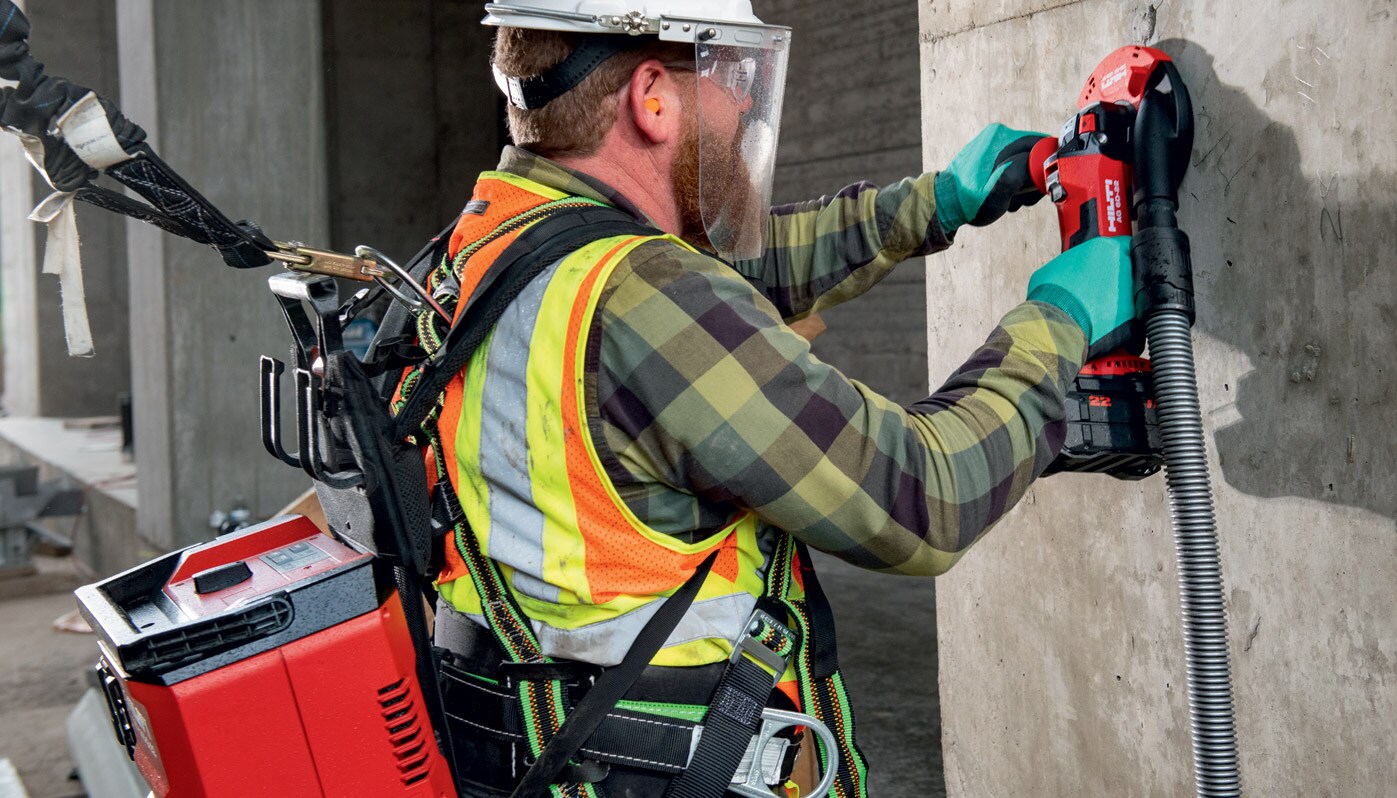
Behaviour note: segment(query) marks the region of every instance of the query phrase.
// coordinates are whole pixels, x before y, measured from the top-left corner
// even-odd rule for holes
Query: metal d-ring
[[[362,258],[369,258],[388,269],[400,280],[405,283],[416,293],[417,297],[410,296],[404,293],[397,287],[382,277],[375,277],[374,280],[396,299],[415,310],[420,310],[428,306],[449,324],[452,318],[429,292],[402,267],[375,248],[365,245],[358,245],[355,250],[355,255]]]

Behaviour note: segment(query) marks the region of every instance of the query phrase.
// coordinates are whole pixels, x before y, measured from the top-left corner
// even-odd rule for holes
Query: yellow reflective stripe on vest
[[[565,199],[572,195],[508,172],[494,171],[486,171],[479,174],[477,181],[483,181],[492,180],[502,182],[549,200]]]
[[[657,605],[655,599],[680,587],[701,558],[716,545],[725,549],[692,608],[654,662],[663,665],[696,665],[724,660],[764,586],[754,518],[748,513],[703,541],[688,544],[645,526],[626,506],[607,477],[591,439],[586,416],[585,375],[587,336],[608,277],[628,252],[650,238],[618,237],[591,243],[546,270],[503,315],[493,334],[466,368],[458,429],[441,431],[454,437],[461,504],[487,556],[497,561],[525,613],[530,616],[545,654],[606,664],[617,662]],[[482,611],[469,579],[440,584],[441,593],[458,611],[479,618]]]

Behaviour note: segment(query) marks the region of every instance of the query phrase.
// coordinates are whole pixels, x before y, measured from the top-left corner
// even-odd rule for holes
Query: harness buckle
[[[795,633],[768,613],[760,609],[754,609],[741,636],[733,647],[729,663],[736,664],[744,653],[773,671],[773,686],[779,682],[785,671],[788,656],[795,648]]]
[[[802,726],[814,732],[817,744],[822,748],[827,766],[818,784],[805,798],[820,798],[828,793],[837,776],[839,751],[834,735],[823,722],[807,714],[770,708],[762,711],[762,723],[757,734],[752,738],[728,787],[729,792],[749,798],[769,798],[772,794],[771,785],[779,784],[783,780],[790,740],[777,734],[788,728]]]

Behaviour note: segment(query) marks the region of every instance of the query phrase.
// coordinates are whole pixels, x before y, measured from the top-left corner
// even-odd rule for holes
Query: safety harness
[[[417,341],[428,357],[404,374],[393,407],[404,438],[429,450],[436,477],[432,498],[437,525],[463,560],[481,602],[493,645],[508,658],[490,676],[459,667],[448,653],[441,667],[443,700],[455,737],[483,736],[510,746],[522,775],[514,795],[593,796],[611,764],[673,776],[666,795],[696,798],[723,794],[744,763],[768,781],[791,759],[795,748],[768,749],[754,744],[776,684],[789,663],[794,666],[804,710],[829,729],[833,746],[818,745],[822,770],[836,769],[832,792],[842,798],[866,795],[866,765],[854,741],[853,717],[838,667],[832,614],[802,544],[782,531],[767,568],[765,591],[705,703],[622,701],[688,607],[716,557],[716,550],[648,622],[619,666],[604,668],[545,657],[529,622],[495,562],[484,555],[458,503],[437,427],[447,383],[466,364],[512,300],[548,266],[588,243],[617,235],[658,235],[621,211],[584,198],[568,196],[510,217],[451,256],[445,252],[424,279],[427,287],[457,320],[448,329],[436,314],[420,311],[415,321]],[[496,239],[526,227],[487,269],[458,314],[459,292],[467,261]],[[468,633],[472,622],[441,605],[437,641],[458,652],[481,643]],[[696,678],[714,679],[712,668],[659,669],[698,672]],[[471,762],[458,760],[458,776],[470,779]],[[805,597],[793,599],[792,580],[800,579]],[[752,762],[759,753],[783,761]]]

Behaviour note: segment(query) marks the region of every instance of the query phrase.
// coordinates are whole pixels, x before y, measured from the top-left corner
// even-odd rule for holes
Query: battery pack
[[[158,796],[185,798],[248,796],[404,796],[442,798],[455,795],[450,771],[439,750],[416,678],[414,652],[397,591],[379,586],[373,557],[321,533],[305,517],[289,516],[177,552],[77,591],[80,609],[100,639],[99,673],[118,738]]]
[[[1159,471],[1163,465],[1162,448],[1158,429],[1150,363],[1143,357],[1118,353],[1089,362],[1080,372],[1066,396],[1066,437],[1061,453],[1044,473],[1077,472],[1100,473],[1126,480],[1142,479]]]

